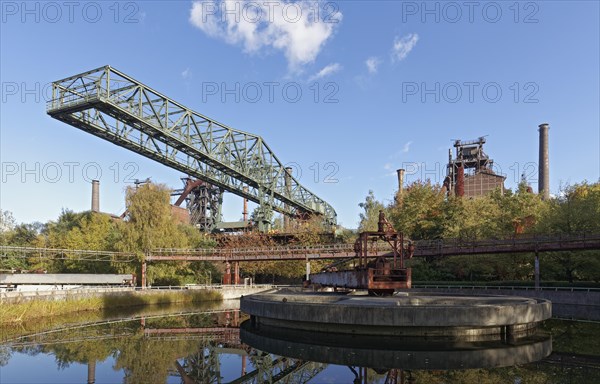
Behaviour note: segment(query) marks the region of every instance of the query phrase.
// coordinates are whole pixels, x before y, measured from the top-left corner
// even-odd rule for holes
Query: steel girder
[[[309,214],[322,216],[327,225],[336,225],[336,213],[332,206],[301,185],[294,177],[287,176],[285,167],[261,137],[229,127],[183,106],[156,91],[109,66],[106,66],[53,82],[52,98],[47,107],[48,114],[54,118],[187,174],[266,207],[293,217]]]

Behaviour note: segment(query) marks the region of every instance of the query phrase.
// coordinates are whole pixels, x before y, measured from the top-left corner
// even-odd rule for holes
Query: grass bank
[[[42,318],[89,311],[98,312],[106,312],[112,309],[157,305],[193,303],[222,300],[221,292],[213,291],[191,290],[193,291],[173,291],[165,292],[157,291],[109,293],[101,295],[88,297],[68,297],[64,300],[33,300],[17,303],[1,303],[0,308],[0,326],[17,324]]]

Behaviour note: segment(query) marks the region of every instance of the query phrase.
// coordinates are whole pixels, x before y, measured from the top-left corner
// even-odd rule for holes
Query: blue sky
[[[425,177],[441,183],[452,139],[473,139],[488,134],[486,152],[496,161],[497,171],[507,175],[506,187],[514,187],[524,171],[537,191],[538,123],[550,123],[550,191],[556,195],[561,184],[600,179],[600,10],[598,1],[480,2],[444,2],[372,1],[237,3],[177,1],[125,2],[1,2],[0,70],[2,89],[0,125],[2,176],[0,209],[12,211],[18,222],[55,220],[63,207],[79,211],[90,209],[91,180],[101,171],[101,210],[119,214],[124,210],[124,189],[137,177],[180,188],[180,173],[52,119],[44,112],[49,82],[109,64],[183,104],[228,125],[261,135],[283,162],[292,164],[301,183],[333,205],[343,226],[357,227],[359,204],[371,189],[381,200],[391,200],[397,187],[395,169],[406,167],[408,182]],[[241,215],[241,200],[232,196],[225,199],[225,220],[238,220]]]

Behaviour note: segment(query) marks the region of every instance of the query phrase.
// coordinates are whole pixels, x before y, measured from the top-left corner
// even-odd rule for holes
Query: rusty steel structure
[[[600,233],[582,233],[580,234],[545,236],[524,236],[505,239],[470,240],[458,239],[446,239],[414,241],[414,257],[436,257],[465,255],[543,252],[590,250],[600,249]],[[221,249],[217,248],[205,249],[154,249],[146,255],[145,260],[149,262],[172,261],[201,261],[224,262],[267,261],[347,259],[357,257],[354,244],[338,243],[340,244],[325,244],[310,246],[279,246]],[[106,262],[138,262],[137,256],[132,253],[63,249],[5,246],[0,246],[0,260],[12,257],[22,259],[89,261]],[[386,248],[371,248],[368,257],[384,256],[393,258],[393,250]]]
[[[405,267],[404,260],[413,257],[414,247],[410,241],[405,241],[403,234],[395,230],[382,211],[379,212],[378,231],[370,231],[362,232],[354,245],[354,250],[359,263],[354,269],[338,271],[335,267],[329,268],[322,272],[310,275],[310,284],[337,288],[360,289],[366,289],[372,295],[390,295],[397,289],[411,288],[411,269]],[[385,256],[379,255],[379,245],[382,241],[385,245],[384,249],[391,253],[391,260]]]
[[[460,239],[446,239],[415,241],[405,250],[407,256],[431,258],[466,255],[502,254],[521,253],[534,253],[537,259],[540,253],[547,252],[592,250],[600,250],[600,233],[579,234],[546,236],[524,236],[505,239],[492,239],[471,241]],[[146,255],[145,262],[178,261],[209,261],[231,263],[236,263],[248,261],[297,260],[329,260],[336,259],[341,263],[355,259],[359,256],[356,245],[350,244],[325,244],[312,246],[280,246],[232,249],[161,249],[155,250]],[[378,243],[366,242],[372,246],[365,251],[367,258],[376,258],[380,257],[393,258],[395,253],[397,262],[399,253],[394,251],[392,247],[374,246]],[[230,278],[231,282],[238,281],[235,276]],[[375,238],[378,232],[374,232],[370,234]]]
[[[466,141],[456,140],[454,144],[456,152],[455,158],[453,159],[451,149],[449,152],[449,161],[447,167],[447,175],[443,184],[443,189],[445,192],[452,193],[458,196],[475,197],[484,195],[499,187],[503,193],[505,177],[497,174],[493,171],[493,160],[483,151],[483,146],[486,142],[485,137],[480,137],[476,140]]]
[[[600,249],[600,233],[582,233],[580,234],[545,236],[524,236],[505,239],[488,239],[478,240],[448,239],[426,240],[413,241],[414,249],[413,257],[438,257],[464,255],[500,254],[537,252],[548,252],[590,250]],[[146,255],[146,260],[151,262],[168,261],[203,261],[226,262],[265,261],[349,259],[357,257],[354,244],[338,243],[340,244],[326,244],[310,246],[280,246],[222,249],[157,249],[150,252]],[[389,248],[377,247],[369,250],[369,257],[383,256],[388,257],[393,257],[393,251]]]
[[[221,220],[221,212],[224,190],[201,180],[190,177],[181,178],[184,184],[183,189],[173,191],[172,195],[178,195],[178,198],[173,205],[179,207],[185,202],[189,215],[189,222],[198,228],[203,232],[213,232]]]

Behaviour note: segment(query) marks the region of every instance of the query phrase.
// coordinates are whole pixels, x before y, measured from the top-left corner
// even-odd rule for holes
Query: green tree
[[[41,232],[42,224],[38,222],[29,224],[23,223],[16,226],[11,230],[5,233],[5,240],[7,245],[25,247],[31,246],[35,246],[38,240],[38,236]]]
[[[10,211],[0,210],[0,245],[8,245],[8,238],[15,226],[15,220],[13,215]]]
[[[82,216],[77,226],[74,227],[64,235],[64,243],[63,248],[79,250],[77,249],[104,251],[110,251],[114,250],[114,244],[119,239],[120,235],[117,225],[112,217],[105,214],[92,212],[88,212]],[[83,262],[81,261],[65,261],[64,267],[64,271],[74,273],[78,272],[109,273],[114,272],[113,266],[107,263],[103,263],[92,261]]]
[[[500,208],[498,220],[499,235],[505,238],[509,237],[513,234],[517,235],[525,233],[535,232],[536,227],[547,210],[548,204],[542,200],[540,195],[532,193],[525,181],[521,181],[515,193],[509,190],[502,195],[498,189],[491,194],[492,199],[496,201]]]
[[[185,233],[179,230],[179,224],[172,214],[170,203],[170,191],[166,185],[148,183],[136,188],[129,187],[126,192],[126,199],[127,215],[123,229],[123,236],[117,244],[121,251],[144,253],[156,248],[183,248],[188,246],[188,238]]]
[[[162,248],[194,248],[214,245],[213,241],[198,233],[197,229],[181,223],[174,217],[170,203],[170,190],[166,185],[149,183],[136,188],[128,188],[126,195],[127,217],[119,226],[120,237],[116,242],[115,248],[120,251],[136,253],[140,261],[144,260],[145,255],[152,250]],[[148,282],[152,284],[169,285],[182,285],[188,283],[201,282],[206,281],[207,272],[215,269],[207,263],[200,263],[178,262],[160,262],[149,265],[147,271]]]
[[[397,197],[395,202],[388,209],[390,214],[389,217],[395,229],[402,232],[407,236],[414,239],[435,239],[441,237],[446,219],[445,207],[445,199],[440,187],[431,184],[429,180],[425,182],[416,181],[405,188],[401,198]]]
[[[537,232],[544,234],[558,234],[581,235],[585,233],[600,233],[600,183],[591,184],[584,182],[562,188],[558,197],[547,202],[548,205],[536,227]],[[566,280],[571,284],[578,280],[591,280],[596,281],[600,280],[600,263],[598,251],[589,251],[585,252],[561,252],[542,256],[542,274],[545,280]]]
[[[76,213],[68,209],[63,209],[57,221],[51,221],[47,223],[44,233],[45,237],[45,246],[52,248],[68,248],[67,245],[66,238],[69,232],[73,229],[80,226],[82,220],[89,212]]]
[[[445,227],[442,231],[445,238],[458,238],[472,240],[490,238],[505,237],[505,232],[502,227],[502,222],[498,219],[501,214],[501,209],[498,201],[489,196],[483,196],[472,199],[466,199],[464,198],[456,199],[446,204],[454,204],[456,209],[445,220]]]
[[[11,230],[15,227],[16,223],[16,222],[12,213],[12,212],[0,209],[0,234],[3,233],[7,232]]]
[[[384,204],[380,202],[376,199],[372,190],[369,190],[368,194],[365,200],[365,202],[359,203],[359,207],[365,211],[359,214],[360,221],[359,224],[359,232],[368,231],[376,231],[378,227],[378,223],[379,211],[381,210],[386,211]]]
[[[544,233],[560,233],[571,234],[587,232],[600,232],[600,183],[590,184],[583,182],[583,183],[565,187],[561,189],[558,197],[549,201],[549,205],[537,227],[539,232]]]

